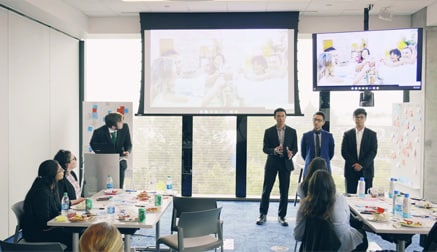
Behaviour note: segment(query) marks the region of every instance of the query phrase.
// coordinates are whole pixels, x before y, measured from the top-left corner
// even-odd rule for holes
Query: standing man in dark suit
[[[322,129],[322,127],[325,123],[325,114],[321,111],[314,113],[312,121],[314,129],[303,134],[301,141],[301,153],[302,157],[305,161],[304,172],[303,174],[305,177],[307,168],[314,157],[321,157],[326,161],[328,170],[331,174],[331,167],[330,162],[334,155],[334,149],[335,145],[334,143],[334,139],[331,133]]]
[[[260,216],[255,224],[260,225],[265,224],[269,205],[271,191],[278,174],[279,180],[280,200],[278,212],[278,222],[283,226],[288,226],[286,219],[288,200],[288,193],[291,173],[294,169],[292,158],[298,151],[296,130],[290,127],[285,124],[286,116],[286,111],[282,108],[277,108],[274,112],[274,117],[276,121],[276,125],[265,130],[263,142],[263,152],[267,154],[267,160],[265,165],[264,178],[262,197],[260,205]]]
[[[105,125],[95,130],[94,131],[91,139],[90,144],[94,151],[96,151],[98,147],[97,145],[107,144],[113,147],[113,153],[118,153],[120,156],[120,188],[123,188],[124,179],[125,171],[127,168],[127,158],[131,152],[132,146],[129,128],[128,124],[124,123],[123,114],[116,112],[107,114],[105,117]]]
[[[354,111],[353,116],[355,123],[355,128],[349,130],[344,133],[341,149],[342,156],[345,160],[344,173],[346,185],[346,193],[356,194],[358,181],[361,176],[365,178],[366,187],[365,191],[373,186],[374,168],[374,159],[377,153],[377,136],[376,132],[365,127],[365,122],[367,117],[367,113],[364,108],[359,108]]]

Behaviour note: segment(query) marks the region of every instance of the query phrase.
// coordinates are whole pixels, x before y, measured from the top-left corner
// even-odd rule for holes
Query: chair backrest
[[[336,234],[332,224],[328,221],[324,219],[320,218],[307,218],[306,220],[304,236],[302,241],[301,246],[299,251],[336,251],[341,247],[341,243]]]
[[[424,252],[431,251],[437,251],[437,222],[436,222],[431,229],[426,238],[425,243],[423,247],[424,248],[423,250]]]
[[[183,212],[190,212],[206,210],[213,209],[217,208],[217,202],[215,199],[207,198],[203,198],[181,197],[175,197],[177,196],[173,197],[173,211],[171,223],[171,231],[177,231],[178,222],[177,221]]]
[[[14,243],[17,243],[19,239],[19,233],[22,228],[21,224],[23,216],[24,216],[24,201],[21,201],[17,202],[13,205],[11,207],[12,210],[15,214],[17,221],[17,223],[14,236]]]
[[[183,212],[180,217],[178,225],[178,229],[183,230],[183,237],[186,238],[203,236],[213,234],[219,234],[220,230],[220,222],[219,218],[222,207],[218,208],[200,211],[190,212]]]
[[[27,243],[23,244],[19,243],[9,243],[2,241],[0,241],[0,247],[2,252],[7,252],[12,251],[10,252],[19,251],[25,252],[32,251],[41,251],[48,252],[46,251],[55,252],[60,252],[64,251],[63,247],[62,247],[61,243]]]

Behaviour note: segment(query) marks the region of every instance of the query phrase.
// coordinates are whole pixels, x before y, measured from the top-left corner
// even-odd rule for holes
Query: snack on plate
[[[81,215],[77,214],[71,215],[73,216],[68,216],[68,220],[71,222],[78,222],[91,220],[93,217],[89,214],[84,213],[84,214]]]
[[[119,215],[118,216],[118,220],[123,221],[137,221],[137,218],[135,217],[130,216],[129,214],[123,213]]]
[[[146,212],[149,213],[155,213],[159,211],[159,208],[157,207],[148,207],[147,209],[146,207]]]
[[[141,201],[147,201],[150,197],[146,191],[144,191],[140,192],[137,196],[137,199]]]
[[[378,221],[380,222],[389,220],[388,219],[388,215],[384,213],[379,213],[377,212],[372,214],[373,218],[372,220],[374,221]]]
[[[84,216],[75,214],[74,216],[68,218],[70,222],[77,222],[84,221],[85,219],[85,217]]]
[[[116,195],[118,192],[118,190],[114,189],[108,189],[104,191],[105,195]]]
[[[428,209],[433,207],[432,203],[428,201],[418,201],[416,204],[416,206],[420,208],[424,208]]]
[[[401,223],[401,225],[415,227],[421,227],[422,225],[422,223],[418,221],[408,220],[410,219],[404,219]]]

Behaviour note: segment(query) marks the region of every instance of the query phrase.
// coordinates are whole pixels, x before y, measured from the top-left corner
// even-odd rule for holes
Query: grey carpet
[[[225,251],[249,252],[280,251],[294,251],[295,241],[293,235],[293,230],[297,208],[291,203],[289,204],[287,218],[289,225],[288,227],[281,226],[277,221],[277,216],[278,202],[271,202],[266,224],[258,227],[255,223],[258,216],[259,202],[229,201],[219,201],[218,205],[223,207],[221,217],[224,222]],[[155,237],[155,229],[140,229],[132,238],[132,247],[135,247],[137,251],[141,251],[145,247],[154,245]],[[396,249],[396,245],[382,239],[378,234],[368,233],[369,251],[383,250],[393,251]],[[164,215],[161,221],[160,230],[161,235],[165,235],[170,234],[171,206]],[[407,247],[406,252],[423,251],[419,244],[419,235],[414,235],[411,245]]]

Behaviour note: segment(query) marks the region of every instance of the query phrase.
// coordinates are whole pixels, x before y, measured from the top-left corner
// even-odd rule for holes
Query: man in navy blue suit
[[[307,132],[303,134],[301,141],[301,153],[302,157],[305,161],[304,173],[302,174],[305,176],[307,168],[311,161],[316,157],[321,157],[326,161],[329,172],[331,172],[331,167],[330,162],[334,155],[334,139],[332,134],[327,131],[323,130],[322,127],[325,123],[325,114],[320,111],[314,114],[312,119],[313,123],[313,130]]]
[[[285,124],[286,116],[286,111],[282,108],[277,108],[274,112],[274,117],[277,124],[265,130],[263,141],[263,152],[268,155],[264,170],[264,179],[262,197],[259,210],[261,212],[256,224],[261,225],[265,223],[269,205],[271,191],[276,179],[277,175],[279,179],[279,183],[280,199],[278,213],[278,222],[283,226],[288,226],[286,218],[288,199],[288,195],[291,173],[294,169],[292,158],[298,151],[296,130],[290,127]]]
[[[359,108],[354,111],[353,116],[355,124],[355,128],[350,129],[344,133],[341,149],[342,156],[345,160],[344,173],[346,184],[346,193],[356,194],[358,181],[360,177],[364,177],[366,186],[365,191],[373,186],[374,168],[374,159],[377,153],[378,144],[377,143],[377,136],[376,132],[364,126],[367,117],[367,113],[364,108]]]

